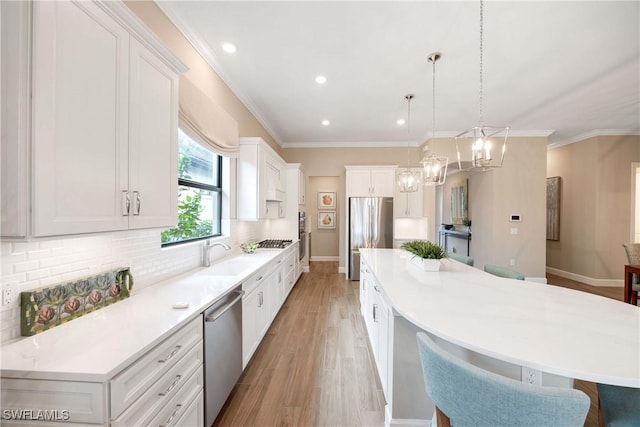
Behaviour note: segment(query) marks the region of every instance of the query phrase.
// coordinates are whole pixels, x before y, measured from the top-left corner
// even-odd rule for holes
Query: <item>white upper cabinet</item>
[[[25,8],[32,14],[32,29],[25,25],[19,31],[31,38],[30,72],[32,89],[30,138],[21,143],[30,145],[31,168],[18,172],[19,180],[31,183],[30,207],[18,213],[32,228],[16,234],[40,236],[60,235],[119,230],[130,228],[172,226],[177,222],[177,115],[178,73],[184,71],[184,66],[170,54],[125,6],[118,2],[83,2],[58,1],[29,3]],[[3,49],[2,62],[22,59],[13,49]],[[3,235],[15,234],[11,229],[3,231]]]
[[[395,188],[395,174],[396,166],[346,166],[346,179],[347,197],[393,197]]]
[[[417,192],[400,192],[398,185],[395,185],[394,212],[394,218],[423,218],[423,186],[419,184]],[[399,175],[405,170],[404,168],[396,171],[396,183]],[[410,169],[414,172],[420,172],[420,169]]]
[[[136,41],[132,39],[130,63],[130,94],[129,115],[130,119],[129,134],[129,190],[131,194],[130,227],[136,228],[149,227],[174,226],[177,220],[177,173],[178,83],[178,76],[155,56]]]
[[[124,201],[121,192],[128,190],[128,147],[129,33],[96,5],[90,2],[76,3],[63,2],[34,2],[33,52],[32,145],[33,169],[33,235],[41,236],[124,229],[128,228],[128,218],[122,214]]]
[[[286,163],[260,138],[240,138],[239,156],[237,163],[237,218],[241,220],[256,220],[281,217],[286,214],[283,204],[286,196]]]

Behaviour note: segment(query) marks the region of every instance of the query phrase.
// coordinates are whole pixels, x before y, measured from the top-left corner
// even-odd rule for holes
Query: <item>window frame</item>
[[[210,191],[217,194],[218,199],[216,220],[218,233],[183,240],[168,242],[161,242],[161,248],[164,248],[208,239],[222,236],[222,213],[223,191],[223,175],[222,171],[223,163],[223,156],[217,153],[201,143],[186,132],[182,130],[189,138],[209,151],[217,158],[217,181],[218,185],[207,184],[192,180],[182,178],[178,178],[178,187],[182,186],[202,190]]]

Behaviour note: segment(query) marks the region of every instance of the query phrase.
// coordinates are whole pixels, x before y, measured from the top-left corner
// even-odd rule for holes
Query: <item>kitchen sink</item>
[[[202,274],[214,276],[237,276],[244,273],[248,270],[252,269],[256,266],[254,262],[249,262],[245,260],[240,260],[230,259],[212,265],[204,270],[203,270]]]

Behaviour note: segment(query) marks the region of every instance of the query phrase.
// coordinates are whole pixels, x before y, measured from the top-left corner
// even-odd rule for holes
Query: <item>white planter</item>
[[[434,259],[424,259],[417,256],[413,256],[408,260],[408,264],[410,264],[415,267],[419,268],[424,271],[431,271],[436,272],[440,270],[441,263],[440,260]]]

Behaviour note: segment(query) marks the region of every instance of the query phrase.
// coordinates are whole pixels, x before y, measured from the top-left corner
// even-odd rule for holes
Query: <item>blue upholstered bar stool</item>
[[[470,266],[474,266],[474,259],[471,257],[456,253],[452,252],[447,252],[447,257],[457,261],[461,262]]]
[[[426,391],[435,404],[438,427],[489,426],[493,427],[542,426],[583,426],[590,406],[590,399],[585,393],[574,389],[531,385],[481,369],[447,352],[434,342],[427,334],[420,332],[417,336],[419,354],[421,361]]]
[[[598,383],[597,387],[599,399],[599,416],[600,424],[609,427],[640,427],[640,389],[608,385]]]
[[[484,271],[499,277],[510,278],[524,281],[525,277],[522,273],[502,267],[494,265],[489,264],[485,264]]]

